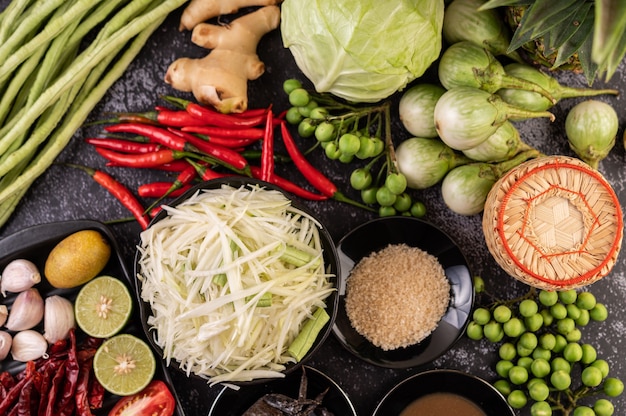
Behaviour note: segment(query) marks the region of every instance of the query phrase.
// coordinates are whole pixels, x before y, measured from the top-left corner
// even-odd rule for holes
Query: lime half
[[[128,396],[139,392],[149,384],[155,373],[156,361],[152,351],[146,342],[132,335],[123,333],[115,336],[105,341],[98,349],[94,357],[93,367],[96,378],[108,392],[122,396]]]
[[[92,337],[107,338],[116,334],[124,327],[132,312],[132,297],[126,285],[120,280],[111,276],[104,275],[93,279],[82,287],[78,294],[74,305],[76,322],[80,329]]]

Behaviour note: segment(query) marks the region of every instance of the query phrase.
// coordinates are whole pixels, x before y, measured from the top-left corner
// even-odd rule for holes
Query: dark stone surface
[[[0,238],[32,225],[55,221],[87,218],[106,221],[127,217],[128,213],[114,198],[82,172],[54,164],[32,186],[0,233]],[[90,121],[104,118],[107,112],[118,111],[136,112],[150,110],[155,104],[163,104],[158,98],[160,94],[178,94],[162,81],[166,68],[175,58],[183,56],[201,56],[206,52],[192,45],[189,34],[177,31],[179,13],[174,13],[154,35],[138,58],[93,111]],[[325,372],[344,388],[353,401],[359,415],[369,415],[384,394],[397,383],[420,369],[392,370],[369,365],[345,351],[332,336],[308,364]],[[454,237],[466,255],[474,274],[483,276],[488,286],[507,297],[513,297],[524,292],[526,288],[504,273],[495,263],[488,252],[481,229],[481,216],[463,217],[449,211],[442,201],[438,186],[415,194],[428,208],[427,219]],[[589,288],[609,307],[610,320],[583,328],[583,339],[597,347],[600,356],[611,362],[611,374],[626,380],[626,364],[622,358],[626,351],[625,336],[626,311],[623,307],[623,300],[626,296],[626,263],[623,252],[611,275]],[[263,39],[259,47],[259,55],[266,64],[266,73],[258,80],[250,84],[250,108],[265,106],[272,103],[277,112],[287,108],[286,98],[281,88],[283,80],[293,77],[304,79],[297,69],[289,52],[282,47],[280,36],[277,30]],[[493,381],[495,375],[493,368],[497,359],[495,347],[485,342],[474,342],[464,338],[448,352],[433,363],[431,367],[460,369]],[[547,154],[573,155],[568,147],[563,128],[566,113],[580,99],[571,99],[560,103],[554,110],[557,120],[553,123],[543,119],[518,123],[523,139]],[[620,116],[620,129],[618,142],[608,158],[602,162],[600,169],[614,187],[622,204],[626,203],[626,168],[621,137],[626,120],[623,95],[626,91],[626,75],[623,64],[608,85],[619,89],[623,96],[598,98],[613,105]],[[308,204],[327,227],[336,241],[352,228],[374,216],[334,201]],[[191,380],[184,375],[173,373],[187,416],[205,416],[219,388],[209,388],[205,383]],[[86,127],[79,130],[57,160],[104,168],[104,161],[82,140],[99,132],[97,127]],[[111,225],[128,263],[132,264],[140,229],[137,224],[131,222]],[[106,170],[132,189],[143,183],[168,178],[161,172],[107,167]],[[349,195],[348,173],[355,167],[327,161],[317,154],[312,159]],[[558,79],[571,86],[586,86],[583,77],[571,74],[561,74]],[[408,137],[394,113],[394,141],[399,142]],[[626,414],[626,398],[613,399],[617,414]],[[299,181],[298,173],[281,167],[284,175]],[[0,2],[0,10],[8,4],[6,0]],[[431,69],[425,79],[430,79],[435,70]],[[596,82],[596,87],[604,86],[602,82]]]

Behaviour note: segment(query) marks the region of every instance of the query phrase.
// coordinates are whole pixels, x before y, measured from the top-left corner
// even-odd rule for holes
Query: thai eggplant
[[[396,160],[399,171],[406,177],[408,187],[414,189],[424,189],[434,185],[442,180],[450,170],[460,165],[472,162],[468,158],[453,152],[455,151],[437,138],[424,138],[414,137],[403,141],[396,147]]]
[[[586,100],[576,105],[568,112],[565,122],[565,131],[570,147],[581,159],[592,167],[597,169],[600,161],[606,157],[614,145],[619,126],[619,122],[617,114],[613,107],[606,103],[596,100]]]
[[[554,122],[554,115],[548,111],[535,112],[522,109],[510,105],[503,101],[501,97],[476,88],[468,87],[456,87],[445,92],[437,102],[434,114],[435,123],[439,137],[452,149],[463,151],[478,145],[494,134],[498,127],[513,117],[526,119],[540,117],[547,117]]]
[[[602,95],[617,95],[620,91],[613,89],[605,89],[577,88],[561,85],[557,79],[534,67],[524,64],[515,63],[504,66],[504,70],[508,75],[533,82],[539,85],[549,92],[557,102],[563,99],[578,97],[586,97]],[[506,102],[512,105],[534,111],[544,111],[549,109],[555,104],[542,96],[531,91],[523,91],[515,89],[503,88],[497,92]]]
[[[497,164],[493,164],[482,162],[473,163],[457,167],[453,169],[447,174],[442,183],[441,190],[443,199],[448,208],[457,214],[469,216],[482,212],[489,192],[498,179],[508,171],[529,159],[540,156],[539,152],[535,150],[530,150],[521,153],[509,160]]]
[[[498,12],[492,9],[484,10],[478,10],[485,2],[482,0],[453,0],[446,8],[443,24],[443,34],[444,40],[450,44],[467,40],[486,47],[495,55],[505,55],[517,62],[523,62],[521,56],[515,51],[508,53],[511,39],[511,32]]]
[[[445,91],[443,87],[433,84],[417,84],[408,89],[402,96],[399,102],[399,118],[408,132],[417,137],[430,138],[437,137],[437,133],[434,123],[434,109],[437,101]]]
[[[490,136],[478,146],[463,151],[464,155],[475,161],[488,162],[499,162],[507,160],[519,153],[519,152],[532,149],[532,147],[522,141],[518,129],[510,122],[508,121],[503,124]]]
[[[439,80],[446,89],[463,86],[478,88],[488,92],[493,93],[503,88],[518,89],[536,92],[550,101],[555,101],[549,92],[539,85],[533,82],[507,74],[503,66],[492,53],[485,48],[469,41],[461,41],[452,45],[445,50],[441,57],[438,68]]]

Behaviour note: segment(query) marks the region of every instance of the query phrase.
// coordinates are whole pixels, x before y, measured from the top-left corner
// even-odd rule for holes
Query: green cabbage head
[[[404,88],[408,83],[422,75],[439,56],[442,45],[442,27],[444,11],[444,0],[284,0],[281,7],[281,34],[284,46],[289,48],[299,68],[314,85],[317,92],[328,92],[352,102],[377,102]]]

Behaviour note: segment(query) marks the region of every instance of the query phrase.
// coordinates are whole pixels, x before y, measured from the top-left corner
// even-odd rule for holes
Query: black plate
[[[477,405],[489,416],[515,416],[514,411],[507,403],[505,398],[488,382],[480,378],[457,370],[438,369],[427,371],[413,375],[399,383],[388,392],[377,406],[372,416],[396,416],[413,401],[425,395],[439,392],[454,393],[472,401]]]
[[[112,251],[111,257],[101,274],[107,274],[118,278],[126,283],[131,291],[134,291],[134,286],[115,238],[107,226],[97,221],[85,220],[56,222],[34,226],[20,231],[0,240],[0,272],[11,261],[18,258],[24,258],[32,261],[42,271],[48,254],[56,244],[69,235],[77,231],[91,229],[99,231],[106,237],[111,245]],[[162,361],[157,356],[157,369],[155,378],[164,381],[172,392],[176,400],[175,415],[185,416],[171,379]],[[75,298],[80,288],[66,289],[55,289],[43,279],[37,286],[43,298],[55,294],[61,295],[71,300]],[[134,313],[123,332],[133,334],[147,341],[139,322],[139,309],[135,303]],[[13,374],[21,372],[26,367],[24,363],[11,360],[10,356],[0,363],[0,371],[8,371]],[[106,415],[121,397],[106,393],[102,409],[93,411],[94,415]],[[5,303],[10,304],[15,296],[2,299]],[[85,337],[82,331],[77,329],[77,338]]]
[[[225,386],[220,392],[210,409],[208,416],[240,416],[262,396],[269,393],[278,393],[287,395],[297,399],[303,367],[307,378],[307,398],[313,398],[327,388],[329,389],[324,397],[322,405],[336,416],[356,416],[356,412],[349,398],[339,385],[326,375],[317,369],[308,366],[304,366],[282,379],[279,379],[259,385],[242,387],[239,391]]]
[[[314,218],[316,217],[309,209],[301,205],[287,192],[269,183],[252,178],[238,177],[230,177],[203,182],[194,186],[170,203],[169,206],[175,206],[188,199],[199,190],[220,189],[224,184],[236,188],[244,186],[250,187],[258,185],[267,189],[279,191],[291,200],[291,205]],[[312,356],[323,344],[331,332],[339,305],[337,291],[333,291],[326,299],[326,309],[330,319],[322,329],[309,351],[299,362],[286,364],[285,374],[289,374],[296,370]],[[327,272],[334,276],[329,279],[335,288],[341,286],[341,277],[335,245],[329,232],[322,224],[319,228],[319,235],[323,250],[324,261],[327,266]],[[147,322],[152,313],[151,305],[141,299],[141,288],[139,283],[136,288],[136,295],[139,303],[143,326],[145,334],[150,334],[153,330]],[[229,384],[240,385],[262,384],[272,379],[256,379],[251,381],[241,382],[234,381]],[[166,210],[161,210],[151,221],[151,225],[161,220],[167,216]],[[156,351],[162,356],[162,348],[154,340],[152,336],[148,335],[149,340]],[[137,251],[134,264],[135,275],[139,274],[138,265],[140,253]],[[177,361],[172,360],[170,366],[187,375],[186,371],[180,369]],[[189,376],[198,379],[207,380],[191,372]]]
[[[391,368],[408,368],[427,364],[447,351],[462,335],[468,323],[474,300],[473,281],[466,259],[459,248],[449,236],[433,225],[417,218],[396,216],[374,219],[354,229],[341,239],[337,247],[341,272],[340,303],[333,331],[340,342],[346,349],[358,357],[374,365]],[[345,311],[345,282],[354,266],[363,258],[392,244],[400,243],[419,248],[438,258],[451,284],[451,300],[447,311],[434,331],[423,341],[413,346],[386,351],[375,346],[353,328]]]

